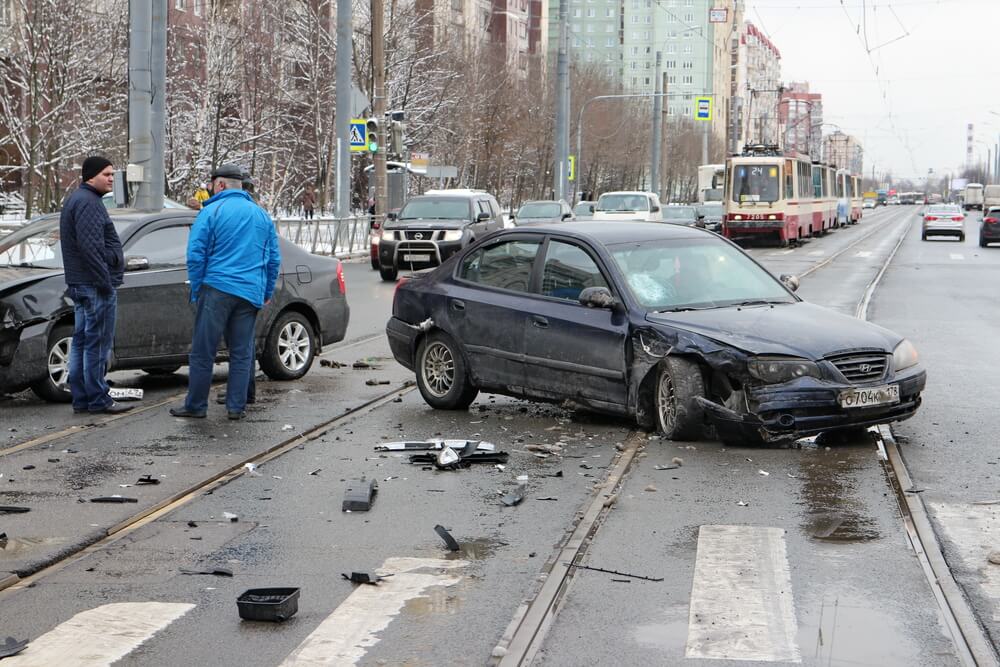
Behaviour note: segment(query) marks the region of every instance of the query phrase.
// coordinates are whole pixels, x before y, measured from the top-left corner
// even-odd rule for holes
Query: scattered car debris
[[[96,497],[89,501],[93,503],[116,503],[120,504],[127,503],[137,503],[139,499],[127,497],[124,497],[120,495],[114,495],[110,496]]]
[[[456,451],[451,448],[446,446],[437,453],[434,462],[438,469],[452,469],[461,461],[461,457]]]
[[[536,500],[541,501],[557,501],[558,499],[557,497],[551,496],[546,496],[544,497],[540,497],[536,498]]]
[[[389,385],[391,381],[387,380],[368,379],[365,384],[369,386]]]
[[[254,477],[260,477],[261,473],[257,469],[257,465],[251,462],[247,462],[243,467],[247,470],[248,475]]]
[[[261,621],[282,622],[293,616],[298,611],[299,588],[262,588],[247,590],[237,598],[238,611],[241,619],[253,621]]]
[[[160,480],[156,478],[152,477],[152,475],[148,474],[142,476],[136,481],[135,485],[155,485],[160,484]]]
[[[523,501],[524,497],[523,489],[519,486],[516,490],[505,495],[501,499],[502,505],[510,507],[518,505]]]
[[[655,465],[653,469],[659,471],[668,470],[672,470],[677,469],[681,466],[675,465]]]
[[[188,521],[187,524],[188,527],[197,528],[198,526],[198,524],[194,521]]]
[[[649,492],[657,492],[658,490],[656,486],[652,484],[648,485],[644,488],[644,491]]]
[[[0,644],[0,659],[6,658],[16,655],[24,650],[29,645],[29,640],[18,640],[13,637],[8,636],[3,644]]]
[[[506,467],[504,464],[495,464],[494,467],[498,470],[502,472],[505,471]]]
[[[326,367],[338,369],[338,368],[342,368],[346,365],[341,363],[334,360],[322,359],[321,357],[320,362],[321,367]]]
[[[1000,551],[996,551],[989,554],[988,558],[988,562],[995,565],[1000,565]]]
[[[0,514],[8,514],[25,513],[30,511],[30,507],[16,506],[0,506]]]
[[[458,542],[454,538],[446,528],[439,524],[434,527],[435,532],[441,537],[450,551],[459,551],[460,547]]]
[[[368,480],[363,477],[362,478],[350,481],[344,495],[342,503],[342,512],[369,511],[375,496],[378,490],[378,485],[375,479]]]
[[[200,569],[182,567],[178,569],[182,574],[191,575],[207,575],[227,577],[233,577],[233,572],[227,568],[219,567]]]
[[[581,463],[579,467],[584,469],[588,469],[588,470],[593,468],[594,467],[587,463]]]
[[[758,474],[762,476],[769,476],[770,474],[769,472],[762,470],[758,470]]]
[[[739,501],[738,500],[737,505],[741,507],[745,507],[749,506],[749,502]]]
[[[682,466],[683,464],[683,459],[679,457],[674,457],[671,461],[671,463],[678,466]]]
[[[910,493],[915,494],[924,492],[926,489],[922,488],[912,487],[909,488],[904,490],[904,493]]]
[[[289,431],[294,430],[295,427],[291,424],[287,424],[283,425],[281,430],[284,431]]]
[[[52,463],[56,463],[60,462],[60,459],[58,458],[49,458],[48,457],[47,462]]]
[[[544,476],[549,477],[558,478],[562,478],[564,475],[562,470],[560,470],[553,473]]]
[[[33,470],[37,467],[29,464],[22,467],[22,470]]]
[[[308,473],[308,475],[313,476],[317,476],[322,470],[322,468],[318,468]]]
[[[664,578],[648,577],[650,576],[632,574],[624,572],[592,566],[582,565],[571,563],[564,563],[566,566],[577,569],[581,569],[611,574],[616,576],[655,582],[660,582],[664,581]]]
[[[352,571],[350,575],[342,573],[341,577],[352,582],[352,583],[359,584],[376,585],[386,577],[392,575],[380,576],[374,573],[365,571]]]
[[[613,493],[607,497],[603,504],[603,508],[609,508],[617,502],[618,497],[618,493]]]
[[[525,449],[532,452],[538,452],[548,454],[558,454],[562,452],[563,448],[560,444],[526,444]]]
[[[434,451],[449,447],[455,451],[466,450],[470,447],[470,443],[475,443],[474,451],[496,452],[496,447],[493,443],[463,439],[429,439],[422,441],[405,441],[381,443],[374,447],[375,451]]]
[[[510,456],[505,452],[473,451],[464,450],[460,452],[447,447],[446,449],[459,457],[454,463],[446,464],[442,462],[446,459],[450,460],[451,455],[442,450],[439,454],[427,453],[410,455],[409,460],[411,464],[428,464],[432,463],[443,469],[455,469],[475,463],[506,463]],[[442,458],[441,454],[446,454]]]
[[[238,515],[228,512],[223,512],[223,517],[234,523],[239,521]]]

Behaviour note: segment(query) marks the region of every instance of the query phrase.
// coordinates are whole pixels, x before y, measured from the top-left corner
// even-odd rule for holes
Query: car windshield
[[[723,209],[722,205],[716,204],[705,204],[697,208],[699,215],[712,218],[721,218],[723,214]]]
[[[470,216],[470,210],[469,201],[464,199],[449,199],[427,198],[425,199],[415,199],[406,203],[397,217],[401,220],[438,219],[449,220],[468,220]]]
[[[600,197],[596,206],[596,211],[611,212],[631,212],[642,211],[644,212],[649,210],[649,201],[646,196],[639,194],[605,194]]]
[[[774,202],[778,200],[779,186],[779,171],[777,165],[759,164],[736,165],[733,174],[732,200],[739,203],[756,202]]]
[[[633,296],[646,309],[656,312],[721,308],[734,306],[779,303],[794,303],[794,299],[780,282],[746,256],[742,251],[719,239],[685,239],[656,242],[626,243],[609,246],[611,254],[622,273]]]
[[[668,220],[673,219],[692,219],[696,218],[696,213],[694,207],[678,206],[668,206],[663,209],[663,217]]]
[[[538,202],[525,204],[520,208],[517,214],[517,218],[556,218],[560,217],[561,208],[558,203]]]
[[[60,222],[57,217],[33,223],[0,239],[0,266],[14,266],[58,269],[63,267],[63,261],[60,240]],[[116,228],[119,234],[123,232],[127,224],[116,223]]]

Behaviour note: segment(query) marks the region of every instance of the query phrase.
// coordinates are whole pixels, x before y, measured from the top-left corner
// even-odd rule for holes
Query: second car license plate
[[[856,388],[842,391],[839,396],[839,405],[844,408],[862,408],[896,404],[900,402],[899,385],[887,385],[870,388]]]
[[[410,262],[426,262],[430,261],[430,254],[403,254],[403,261]]]

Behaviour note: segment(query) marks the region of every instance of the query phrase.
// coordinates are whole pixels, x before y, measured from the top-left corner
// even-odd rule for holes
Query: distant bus
[[[698,203],[703,204],[709,202],[722,202],[724,196],[725,164],[700,165],[697,172],[698,182]]]

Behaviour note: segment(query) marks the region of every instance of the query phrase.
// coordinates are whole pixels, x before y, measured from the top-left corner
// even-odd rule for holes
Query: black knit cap
[[[107,166],[113,166],[112,162],[104,157],[95,155],[86,158],[83,163],[81,171],[82,181],[87,182],[102,172]]]
[[[210,179],[221,178],[227,178],[239,181],[243,180],[243,169],[237,165],[230,163],[223,163],[216,168],[211,174]]]

